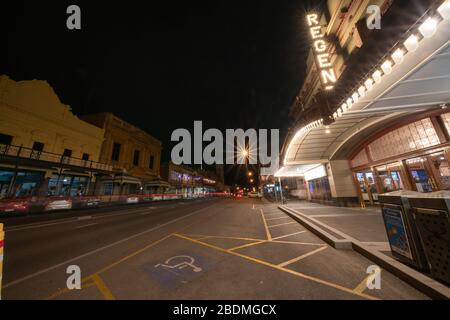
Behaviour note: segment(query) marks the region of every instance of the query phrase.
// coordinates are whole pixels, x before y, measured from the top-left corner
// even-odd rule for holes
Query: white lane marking
[[[68,223],[79,222],[78,218],[71,217],[72,218],[61,219],[55,222],[45,223],[33,223],[21,226],[13,227],[9,228],[5,228],[5,232],[19,231],[24,230],[38,228],[42,227]],[[131,209],[124,211],[120,211],[120,213],[114,214],[106,214],[93,216],[92,219],[97,219],[113,217],[130,214],[138,213],[147,208],[140,208],[138,209]]]
[[[89,224],[76,227],[73,229],[79,229],[95,225],[98,225],[98,223],[93,223]]]
[[[92,216],[81,216],[83,217],[78,217],[77,220],[79,221],[92,219]]]
[[[70,259],[47,268],[41,270],[34,273],[18,279],[3,285],[3,289],[20,283],[52,270],[68,264],[91,255],[112,247],[130,240],[145,234],[156,230],[173,223],[193,215],[210,208],[215,205],[213,204],[206,207],[195,211],[187,215],[180,217],[157,226],[136,234],[104,246],[93,250],[83,254]]]
[[[276,240],[284,238],[295,235],[304,233],[307,231],[305,230],[303,231],[301,231],[285,235],[280,236],[272,239],[272,240]]]

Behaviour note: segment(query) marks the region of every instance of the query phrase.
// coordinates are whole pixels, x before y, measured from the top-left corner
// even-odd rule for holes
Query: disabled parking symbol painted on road
[[[163,287],[167,289],[173,289],[181,285],[189,282],[202,275],[212,265],[205,257],[195,254],[185,252],[171,256],[156,263],[146,263],[142,268],[150,277],[156,281]]]
[[[160,263],[156,265],[155,264],[155,268],[162,267],[160,268],[165,268],[175,270],[180,270],[186,267],[191,267],[194,272],[201,272],[202,268],[199,267],[194,265],[195,259],[195,258],[186,255],[183,255],[179,256],[175,256],[170,258],[165,261],[165,263]]]

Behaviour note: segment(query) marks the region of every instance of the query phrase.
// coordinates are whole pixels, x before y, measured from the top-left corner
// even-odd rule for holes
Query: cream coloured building
[[[70,106],[63,104],[47,81],[37,80],[15,81],[4,75],[0,75],[0,197],[13,196],[56,194],[72,195],[87,194],[89,190],[89,184],[95,182],[95,174],[108,174],[112,168],[108,165],[98,163],[102,144],[104,139],[104,129],[100,128],[81,120],[72,113]]]

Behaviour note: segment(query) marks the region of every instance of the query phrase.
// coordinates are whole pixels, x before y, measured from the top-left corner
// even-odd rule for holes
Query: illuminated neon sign
[[[334,88],[334,84],[337,80],[331,61],[331,56],[327,51],[328,45],[324,38],[324,34],[322,30],[322,27],[319,22],[319,16],[316,14],[309,14],[307,17],[308,26],[310,27],[310,32],[312,37],[313,43],[313,50],[315,54],[317,64],[320,71],[320,77],[322,84],[326,90],[330,90]]]

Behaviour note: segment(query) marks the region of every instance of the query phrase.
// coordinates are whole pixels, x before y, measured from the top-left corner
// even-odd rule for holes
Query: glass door
[[[427,158],[417,158],[413,159],[410,159],[406,161],[408,168],[409,172],[416,190],[423,193],[429,193],[435,191],[436,189],[435,185],[432,179],[432,176],[426,166],[427,162]]]

